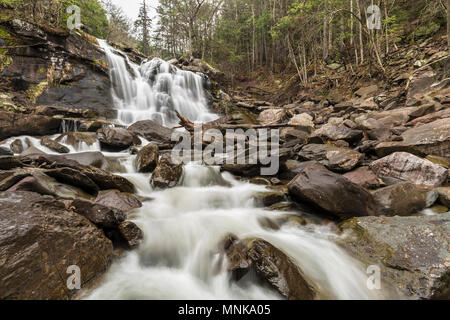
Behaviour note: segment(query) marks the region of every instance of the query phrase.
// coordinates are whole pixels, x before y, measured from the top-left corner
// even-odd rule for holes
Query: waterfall
[[[110,46],[105,40],[98,39],[99,44],[106,54],[112,86],[111,90],[114,106],[118,111],[118,120],[125,126],[141,120],[154,120],[165,126],[176,126],[178,121],[175,110],[193,122],[206,122],[218,119],[217,115],[210,112],[204,90],[204,76],[188,71],[182,70],[159,58],[144,61],[140,66],[134,63],[123,53]]]
[[[145,238],[139,248],[129,253],[114,263],[100,285],[86,294],[83,298],[94,299],[279,299],[282,298],[274,291],[262,286],[249,274],[237,283],[232,281],[225,267],[220,268],[220,255],[217,244],[228,234],[232,233],[241,238],[259,237],[266,240],[290,256],[319,287],[319,299],[373,299],[386,298],[385,292],[369,290],[366,285],[367,275],[363,267],[329,239],[338,237],[329,227],[317,225],[300,226],[285,224],[278,231],[265,228],[260,224],[261,218],[275,219],[287,213],[269,211],[254,206],[253,195],[266,189],[262,186],[238,181],[229,173],[221,173],[219,168],[190,164],[185,166],[182,182],[178,187],[161,191],[150,190],[148,182],[149,175],[136,174],[130,164],[128,167],[129,173],[123,175],[136,185],[141,195],[153,198],[134,213],[135,221],[144,232]]]

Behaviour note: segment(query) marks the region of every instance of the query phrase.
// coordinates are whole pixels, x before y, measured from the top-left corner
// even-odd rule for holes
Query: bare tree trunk
[[[328,6],[328,0],[325,0],[324,3],[325,9],[323,25],[323,58],[325,61],[328,57],[328,16],[327,12]]]
[[[363,37],[363,27],[361,22],[362,16],[361,11],[360,0],[356,0],[357,9],[359,21],[359,37],[360,55],[360,63],[363,64],[364,62],[364,56]]]
[[[450,0],[447,0],[447,33],[448,41],[449,51],[450,49]]]

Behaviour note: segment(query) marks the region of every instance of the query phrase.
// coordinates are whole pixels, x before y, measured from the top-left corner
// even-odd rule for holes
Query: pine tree
[[[145,55],[150,55],[150,34],[152,21],[149,15],[149,7],[146,2],[146,0],[143,0],[139,12],[138,18],[135,22],[135,27],[140,36],[139,37],[141,42],[140,44],[140,48]]]

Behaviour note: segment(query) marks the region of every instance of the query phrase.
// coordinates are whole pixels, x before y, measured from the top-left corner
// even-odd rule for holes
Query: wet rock
[[[352,182],[359,185],[364,188],[369,189],[375,189],[384,186],[384,182],[375,175],[369,167],[361,167],[349,172],[344,174],[343,176]]]
[[[288,189],[290,197],[300,203],[305,202],[311,204],[329,214],[338,218],[344,218],[356,216],[376,215],[376,204],[372,196],[367,190],[343,177],[328,170],[320,164],[309,164],[303,168],[300,172],[288,185]]]
[[[229,234],[223,239],[219,245],[219,249],[225,251],[227,258],[227,271],[231,272],[232,276],[235,281],[238,281],[249,272],[253,260],[247,258],[247,253],[248,249],[245,243],[241,241],[233,234]]]
[[[319,129],[315,130],[311,138],[318,137],[325,139],[333,141],[342,140],[346,141],[350,143],[354,143],[360,141],[363,136],[363,132],[359,130],[355,130],[351,129],[344,125],[340,125],[338,126],[330,124],[326,124]]]
[[[268,207],[276,203],[278,203],[284,201],[286,197],[284,192],[278,192],[274,191],[276,192],[261,192],[255,195],[254,198],[257,205],[261,205],[265,207]]]
[[[55,179],[47,175],[41,170],[33,168],[29,168],[25,169],[20,169],[13,171],[11,175],[4,179],[0,183],[0,191],[32,191],[40,194],[53,196],[64,199],[73,199],[78,197],[89,198],[89,195],[79,188],[61,183]]]
[[[73,212],[67,211],[63,203],[48,196],[42,196],[36,193],[28,192],[2,192],[0,196],[0,223],[2,227],[0,234],[0,249],[2,260],[0,267],[0,277],[2,281],[0,288],[0,299],[70,299],[78,290],[67,290],[68,267],[75,265],[81,269],[81,287],[103,274],[110,265],[112,257],[112,243],[101,232],[85,218]]]
[[[362,217],[349,220],[340,225],[348,236],[342,244],[350,253],[367,266],[376,265],[380,266],[383,282],[396,288],[401,294],[414,298],[421,298],[428,299],[448,286],[444,278],[450,267],[448,259],[448,234],[450,234],[450,212],[437,215],[427,216],[393,217]]]
[[[133,145],[138,145],[142,143],[135,133],[122,128],[116,128],[108,127],[106,128],[102,128],[97,131],[97,138],[100,142],[102,146],[108,149],[111,149],[119,151],[129,148]]]
[[[316,295],[315,289],[306,279],[302,271],[291,258],[265,240],[259,239],[251,239],[246,240],[248,249],[247,256],[252,261],[252,265],[255,270],[257,275],[268,283],[283,296],[290,300],[313,300]]]
[[[285,109],[281,109],[271,108],[272,109],[263,110],[265,111],[261,112],[258,118],[259,123],[262,125],[276,124],[285,122],[288,118],[287,113]]]
[[[143,239],[144,235],[141,229],[134,223],[130,221],[123,221],[119,226],[119,232],[126,242],[127,246],[131,249],[134,249],[140,245]]]
[[[126,219],[126,215],[122,211],[109,207],[103,205],[92,201],[81,199],[76,199],[71,202],[70,207],[77,213],[85,217],[97,226],[103,229],[113,229],[117,228]]]
[[[11,152],[12,151],[4,147],[0,146],[0,156],[9,156],[14,154]]]
[[[45,170],[44,173],[62,183],[74,186],[79,188],[87,193],[95,195],[99,192],[99,188],[96,183],[95,183],[87,176],[79,171],[69,168],[62,167],[64,168],[50,169],[52,170]]]
[[[124,193],[117,190],[106,190],[100,192],[95,200],[96,203],[122,211],[126,213],[136,208],[142,207],[141,201],[133,195],[128,193]]]
[[[447,171],[446,169],[427,160],[425,160],[411,154],[404,152],[397,152],[385,157],[371,163],[370,168],[378,177],[389,177],[411,182],[415,184],[436,187],[442,185],[447,179]]]
[[[299,153],[300,158],[305,160],[316,161],[324,165],[329,169],[333,171],[340,172],[346,172],[351,170],[357,166],[361,161],[365,155],[351,149],[345,148],[341,148],[334,146],[330,145],[314,144],[310,144],[303,147]]]
[[[134,193],[135,189],[134,185],[124,177],[112,174],[94,166],[88,166],[82,165],[76,161],[66,158],[66,156],[58,155],[36,155],[32,156],[29,156],[27,161],[31,160],[34,165],[46,169],[52,169],[64,167],[70,168],[80,172],[88,177],[102,190],[116,189],[123,192]],[[23,166],[21,159],[10,159],[9,161],[5,161],[4,167],[11,166],[11,161],[18,166]],[[1,159],[0,161],[0,169],[2,166]]]
[[[41,145],[42,145],[56,152],[61,153],[69,153],[70,151],[70,149],[63,145],[53,140],[48,137],[45,137],[40,140]]]
[[[23,152],[24,151],[24,147],[22,141],[23,140],[17,139],[13,141],[10,146],[11,151],[15,154],[19,154]]]
[[[130,131],[141,136],[150,141],[162,143],[167,143],[172,144],[171,138],[172,136],[173,130],[166,127],[162,126],[156,122],[151,120],[140,121],[135,123],[129,127],[128,126],[128,131]]]
[[[73,160],[77,162],[82,165],[89,166],[93,166],[104,170],[108,169],[108,162],[102,152],[96,151],[90,151],[92,152],[87,152],[73,153],[65,155],[64,156],[65,159]]]
[[[77,150],[78,150],[82,149],[82,145],[84,144],[88,146],[91,146],[98,142],[97,138],[95,133],[89,132],[66,132],[68,133],[64,133],[57,138],[56,137],[56,142],[68,144],[72,146]]]
[[[423,209],[432,206],[438,197],[438,193],[415,185],[409,182],[404,182],[377,190],[372,193],[376,202],[378,203],[379,207],[378,213],[382,215],[392,216],[395,215],[404,216],[417,213]]]
[[[61,125],[61,119],[59,119],[37,115],[30,115],[0,111],[0,140],[2,140],[11,137],[25,135],[38,136],[49,135],[58,133]]]
[[[159,149],[157,145],[153,143],[150,143],[141,149],[137,154],[135,161],[135,167],[138,172],[146,173],[147,172],[152,172],[156,167],[159,155]]]
[[[159,160],[157,165],[152,175],[151,180],[151,185],[155,188],[160,188],[162,189],[175,187],[178,183],[182,175],[183,170],[182,168],[182,164],[177,164],[172,161],[172,154],[163,154]]]
[[[412,128],[404,132],[402,135],[404,143],[413,146],[425,154],[429,155],[442,156],[444,157],[450,155],[450,117]]]

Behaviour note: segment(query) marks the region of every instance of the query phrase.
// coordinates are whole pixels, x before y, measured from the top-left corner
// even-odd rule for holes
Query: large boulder
[[[144,147],[138,152],[134,163],[137,171],[143,173],[152,172],[156,167],[158,161],[159,153],[159,149],[157,145],[152,142]]]
[[[0,140],[16,136],[27,135],[40,136],[54,134],[59,132],[61,125],[61,119],[37,115],[30,115],[0,111]]]
[[[338,174],[331,172],[321,165],[317,164],[309,164],[302,169],[299,173],[288,185],[289,195],[295,200],[299,202],[306,202],[337,218],[345,218],[359,216],[376,215],[376,204],[372,196],[367,190]]]
[[[42,196],[36,193],[28,192],[2,192],[0,196],[0,252],[1,259],[0,268],[0,277],[2,284],[0,288],[0,299],[70,299],[78,290],[68,290],[67,281],[70,275],[68,271],[70,266],[79,266],[81,273],[81,287],[102,275],[110,265],[112,257],[112,243],[104,235],[102,231],[98,229],[85,218],[73,212],[66,210],[63,203],[48,196]]]
[[[46,170],[44,172],[46,175],[51,177],[62,183],[80,188],[82,190],[87,193],[95,195],[99,192],[99,188],[97,184],[93,181],[88,176],[77,170],[71,168],[64,167],[58,168]]]
[[[253,269],[258,277],[270,285],[281,295],[290,300],[313,300],[316,296],[316,290],[313,285],[309,283],[302,271],[291,258],[268,242],[262,239],[254,238],[245,239],[240,241],[232,237],[225,242],[224,248],[228,259],[228,270],[234,273],[234,278],[238,280],[249,271]]]
[[[366,266],[376,265],[380,268],[384,289],[392,285],[400,294],[413,298],[432,298],[437,292],[441,292],[448,288],[449,258],[448,252],[450,228],[450,212],[437,215],[427,216],[393,217],[364,217],[356,218],[346,221],[340,226],[346,236],[341,244],[354,256]]]
[[[102,190],[116,189],[123,192],[134,193],[135,189],[134,185],[124,177],[112,174],[106,171],[96,167],[88,165],[82,165],[76,161],[67,158],[61,155],[36,155],[23,158],[19,158],[11,157],[13,158],[3,160],[3,166],[0,158],[0,168],[16,167],[21,167],[26,165],[22,162],[31,160],[33,165],[46,169],[64,168],[65,167],[76,170],[88,177]]]
[[[138,145],[142,143],[136,134],[123,128],[119,128],[105,127],[107,128],[102,128],[97,131],[97,138],[100,142],[102,146],[108,149],[118,150],[118,151],[126,149],[133,145]]]
[[[24,169],[18,169],[13,171],[9,171],[10,175],[0,181],[0,191],[30,191],[46,195],[50,195],[64,199],[73,199],[78,197],[89,198],[89,194],[77,187],[61,183],[47,174],[42,170],[34,168],[28,168]]]
[[[70,204],[70,208],[77,213],[85,217],[90,221],[100,228],[105,229],[112,229],[117,228],[126,219],[126,215],[122,211],[109,207],[103,205],[95,202],[83,199],[74,199]]]
[[[348,148],[342,148],[327,144],[310,144],[303,147],[299,153],[299,155],[303,160],[316,161],[322,164],[332,171],[341,172],[346,172],[351,170],[357,166],[361,162],[364,157],[364,154],[358,152]]]
[[[414,147],[427,155],[446,156],[450,155],[450,118],[446,118],[409,129],[402,134],[403,140],[404,143]]]
[[[66,159],[73,160],[77,162],[82,165],[89,166],[93,166],[104,170],[108,169],[108,162],[102,152],[98,151],[88,151],[90,152],[86,152],[72,153],[64,155],[65,160]]]
[[[403,182],[377,190],[372,193],[379,207],[378,213],[382,215],[392,216],[395,215],[404,216],[417,213],[423,209],[432,206],[438,197],[438,193],[434,191],[415,185],[409,182]]]
[[[168,153],[161,156],[151,178],[151,185],[155,188],[160,188],[162,189],[167,188],[171,188],[176,186],[180,180],[183,172],[182,164],[177,164],[172,161],[172,155]]]
[[[429,186],[434,186],[434,187],[442,185],[447,179],[447,170],[443,167],[433,163],[428,160],[422,159],[414,155],[404,152],[397,152],[375,161],[371,163],[370,167],[375,174],[380,177],[387,177],[399,179],[405,181],[409,181],[415,184]]]
[[[150,120],[144,120],[135,123],[128,127],[128,131],[132,132],[141,136],[150,141],[153,141],[158,143],[169,144],[173,143],[171,139],[172,137],[173,130],[163,126],[154,121]]]
[[[142,207],[142,203],[140,201],[137,197],[133,195],[128,193],[124,193],[117,190],[106,190],[100,192],[95,200],[96,203],[116,209],[124,212],[128,212],[134,209]]]

